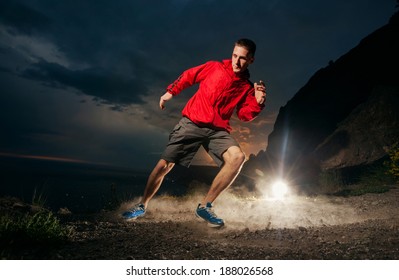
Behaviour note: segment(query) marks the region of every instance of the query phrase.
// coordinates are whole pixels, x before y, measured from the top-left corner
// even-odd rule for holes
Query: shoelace
[[[139,205],[135,205],[132,209],[131,207],[130,212],[139,211],[145,210],[144,209],[141,204],[137,204]]]
[[[204,208],[207,213],[213,218],[217,218],[217,217],[213,210],[209,207],[206,207]]]

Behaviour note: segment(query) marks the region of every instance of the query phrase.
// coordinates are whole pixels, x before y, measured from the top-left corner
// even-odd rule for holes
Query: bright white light
[[[277,199],[283,199],[284,197],[288,192],[288,188],[287,184],[283,181],[279,180],[280,181],[276,181],[272,186],[272,188],[273,196]]]

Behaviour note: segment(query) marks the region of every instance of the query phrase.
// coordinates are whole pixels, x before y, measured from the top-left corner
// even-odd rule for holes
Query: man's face
[[[251,54],[249,54],[247,49],[241,46],[236,45],[233,50],[232,57],[232,64],[233,72],[237,74],[245,71],[252,62],[253,64],[254,58]]]

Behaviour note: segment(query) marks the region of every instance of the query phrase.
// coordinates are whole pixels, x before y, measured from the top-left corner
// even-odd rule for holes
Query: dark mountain
[[[273,131],[269,136],[267,150],[250,159],[244,171],[249,174],[254,169],[267,170],[271,168],[277,170],[284,166],[285,174],[290,173],[290,177],[302,182],[308,182],[314,179],[322,170],[370,164],[386,156],[388,147],[399,139],[399,13],[397,12],[388,23],[365,38],[354,48],[334,62],[330,62],[328,66],[316,72],[310,79],[285,106],[280,109]]]
[[[399,87],[381,86],[374,89],[369,99],[355,108],[347,118],[343,122],[339,124],[337,129],[318,146],[315,151],[315,155],[319,160],[322,169],[342,168],[361,165],[368,165],[386,156],[387,152],[394,142],[399,141]]]

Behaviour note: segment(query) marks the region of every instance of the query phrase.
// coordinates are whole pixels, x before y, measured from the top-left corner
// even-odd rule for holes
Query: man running
[[[239,173],[245,161],[245,156],[238,143],[230,134],[231,128],[229,121],[235,109],[239,119],[243,121],[251,121],[263,110],[266,96],[266,90],[263,82],[252,84],[249,80],[248,66],[254,62],[255,57],[256,45],[251,39],[240,39],[235,43],[231,59],[225,60],[221,62],[211,61],[183,72],[176,81],[169,85],[165,94],[161,96],[159,103],[160,108],[164,109],[167,102],[186,88],[199,83],[199,89],[187,103],[182,112],[182,118],[170,134],[169,141],[159,161],[149,176],[141,201],[122,215],[127,221],[145,215],[149,202],[159,189],[165,176],[171,171],[175,164],[179,164],[188,167],[199,148],[201,144],[221,169],[214,179],[207,193],[197,207],[195,212],[197,217],[205,221],[211,226],[219,227],[224,225],[224,221],[215,214],[212,209],[212,204],[217,197],[232,184]]]

